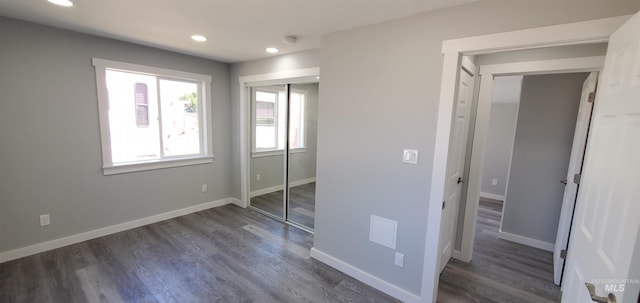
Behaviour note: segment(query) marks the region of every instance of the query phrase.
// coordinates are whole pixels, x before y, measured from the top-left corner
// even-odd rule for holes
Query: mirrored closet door
[[[251,109],[251,153],[249,163],[249,188],[250,206],[263,213],[302,228],[312,230],[314,226],[315,208],[316,146],[317,129],[318,83],[270,85],[250,87]]]

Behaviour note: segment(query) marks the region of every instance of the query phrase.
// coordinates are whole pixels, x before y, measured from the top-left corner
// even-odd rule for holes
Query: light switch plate
[[[394,264],[399,267],[403,267],[404,259],[404,255],[400,253],[396,252],[395,255],[395,257]]]
[[[405,163],[417,165],[418,157],[418,150],[414,149],[404,149],[403,156],[403,163]]]
[[[43,214],[45,215],[40,215],[39,220],[40,218],[40,226],[45,226],[50,225],[50,215],[48,214]]]

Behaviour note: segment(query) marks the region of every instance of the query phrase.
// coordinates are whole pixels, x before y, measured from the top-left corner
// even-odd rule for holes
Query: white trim
[[[603,42],[607,42],[611,34],[633,15],[620,16],[558,25],[554,25],[522,30],[464,38],[443,41],[442,53],[459,52],[467,55],[483,53],[483,54],[508,50],[513,50],[537,48],[552,46],[583,44],[585,42],[596,43]]]
[[[213,163],[214,157],[212,156],[205,157],[200,157],[181,159],[173,159],[157,161],[143,162],[134,163],[130,164],[120,165],[107,166],[103,167],[103,171],[104,175],[109,175],[141,171],[152,170],[166,168],[185,166],[202,164]]]
[[[455,247],[452,251],[452,258],[456,259],[458,260],[462,258],[461,253],[459,250],[456,250]]]
[[[249,87],[257,85],[282,84],[283,82],[292,83],[314,82],[318,81],[317,77],[320,76],[320,67],[295,70],[262,74],[239,77],[240,89],[239,96],[240,100],[240,137],[241,183],[241,200],[244,208],[248,206],[250,186],[249,171],[249,163],[251,155],[251,137],[249,123],[251,119],[251,114],[249,105],[251,101],[247,99]]]
[[[249,196],[252,198],[258,196],[270,193],[279,191],[284,189],[284,185],[279,185],[271,187],[257,190],[251,192]],[[316,182],[316,178],[315,177],[291,182],[289,187],[293,187],[302,185],[310,183]]]
[[[219,200],[205,203],[150,216],[133,220],[126,222],[105,227],[60,238],[0,253],[0,263],[2,263],[24,257],[51,250],[89,240],[128,230],[150,224],[182,216],[204,210],[225,205],[231,203],[236,204],[233,198],[225,198]]]
[[[529,246],[537,248],[544,250],[553,252],[554,248],[554,244],[547,242],[527,237],[502,231],[501,229],[497,236],[498,238],[509,241]]]
[[[212,122],[211,104],[212,94],[211,86],[212,76],[137,64],[96,58],[92,58],[92,62],[95,69],[98,105],[99,109],[99,121],[102,156],[103,174],[107,175],[174,167],[211,163],[214,157],[213,153]],[[106,69],[113,69],[155,76],[157,80],[164,79],[178,79],[193,82],[198,88],[199,101],[198,105],[200,109],[198,112],[200,149],[198,154],[186,156],[164,157],[151,161],[143,161],[120,164],[113,164],[111,145],[111,129],[109,123],[109,98],[106,83]],[[162,141],[159,137],[160,142],[162,147]]]
[[[420,297],[406,290],[381,279],[354,266],[336,258],[324,252],[312,247],[310,251],[310,256],[315,259],[332,267],[358,280],[383,292],[397,299],[407,303],[414,303],[421,302]]]
[[[317,78],[320,74],[320,67],[313,67],[315,68],[302,69],[278,72],[261,74],[239,77],[239,82],[242,84],[246,84],[249,86],[260,86],[278,84],[283,84],[283,80],[292,84],[297,83],[318,82]]]
[[[504,202],[505,200],[505,196],[503,195],[494,194],[492,193],[480,192],[480,197],[492,199],[502,201]]]
[[[231,201],[230,203],[242,208],[246,208],[247,207],[246,203],[245,203],[239,199],[235,198],[231,198],[230,197]]]
[[[252,151],[251,156],[253,158],[267,157],[274,156],[280,156],[284,155],[284,149],[280,149],[276,150],[270,150]],[[289,149],[289,154],[302,153],[306,153],[308,148],[305,147],[301,148]]]
[[[437,292],[439,276],[438,266],[441,211],[441,205],[444,194],[446,174],[446,165],[448,157],[448,145],[451,126],[452,112],[461,54],[477,54],[511,50],[545,47],[545,46],[574,45],[608,41],[608,36],[631,16],[609,18],[523,30],[443,41],[442,51],[444,55],[441,83],[441,87],[433,162],[433,171],[431,180],[426,229],[421,294],[422,302],[435,302],[437,298]]]
[[[283,190],[284,186],[282,185],[278,185],[274,186],[257,190],[250,192],[250,193],[249,197],[252,198],[263,195]]]
[[[133,71],[156,76],[161,75],[168,75],[173,78],[177,78],[190,80],[194,80],[206,82],[212,82],[212,76],[208,75],[187,72],[150,66],[136,64],[118,61],[108,60],[97,58],[93,58],[92,61],[93,65],[102,69],[110,68],[111,69],[119,69],[125,71]]]

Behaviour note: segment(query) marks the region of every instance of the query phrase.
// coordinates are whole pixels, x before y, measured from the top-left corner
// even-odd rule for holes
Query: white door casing
[[[440,246],[440,272],[444,269],[452,255],[454,242],[455,231],[462,190],[465,179],[463,175],[464,170],[465,158],[471,111],[476,69],[475,64],[467,57],[463,57],[458,86],[451,131],[449,148],[450,154],[447,165],[447,177],[445,189],[445,200],[443,204],[441,224]]]
[[[422,273],[421,297],[420,302],[435,302],[437,297],[440,251],[438,246],[440,238],[441,218],[441,204],[444,198],[446,178],[446,169],[452,113],[459,70],[459,61],[461,56],[512,50],[528,49],[561,45],[575,45],[591,43],[607,42],[611,33],[627,20],[631,16],[620,16],[615,17],[515,31],[449,40],[443,41],[442,52],[444,56],[443,61],[441,86],[435,142],[435,150],[432,163],[433,167],[431,177],[424,251]],[[471,245],[466,253],[461,250],[461,257],[471,258]],[[468,218],[465,212],[465,224]],[[471,237],[468,241],[473,242]]]
[[[568,169],[565,181],[566,182],[558,227],[557,235],[554,248],[553,262],[554,268],[554,284],[560,285],[565,259],[561,256],[563,250],[566,250],[569,238],[569,232],[573,215],[578,188],[579,180],[575,180],[574,176],[581,174],[588,133],[598,77],[599,72],[592,72],[583,83],[582,91],[579,106]]]
[[[640,41],[640,13],[634,16],[610,37],[606,61],[597,96],[584,166],[583,177],[579,190],[567,261],[566,279],[562,302],[568,303],[592,301],[584,283],[592,283],[598,296],[616,295],[617,302],[637,302],[637,291],[636,287],[639,282],[639,270],[630,266],[637,263],[638,253],[634,254],[634,248],[640,224]],[[635,291],[623,291],[626,289],[635,289]]]

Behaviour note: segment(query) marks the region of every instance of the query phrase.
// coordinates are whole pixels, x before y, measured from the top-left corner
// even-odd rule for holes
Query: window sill
[[[254,151],[250,154],[252,158],[267,157],[274,156],[283,155],[284,151],[285,150],[270,150],[266,151]],[[294,149],[290,149],[290,153],[303,153],[307,152],[307,148],[298,148]]]
[[[103,167],[103,175],[110,175],[134,172],[168,168],[212,163],[215,156],[204,156],[202,157],[187,158],[166,160],[153,161],[138,163],[122,164]]]

